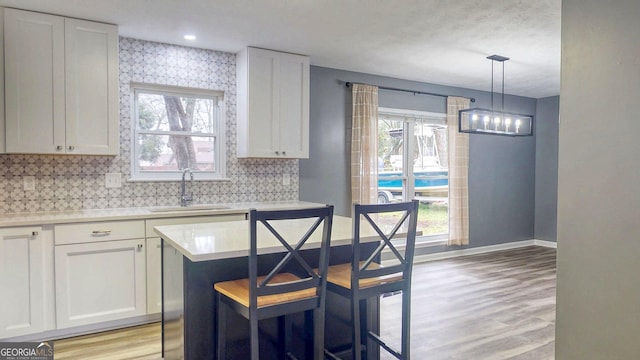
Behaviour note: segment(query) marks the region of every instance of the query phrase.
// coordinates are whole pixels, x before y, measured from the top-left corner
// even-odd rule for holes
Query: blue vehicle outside
[[[448,201],[448,170],[444,169],[438,169],[436,170],[426,170],[414,171],[414,178],[415,197],[423,202],[442,201]],[[403,177],[401,171],[381,171],[378,175],[378,203],[386,203],[402,199],[402,181]]]

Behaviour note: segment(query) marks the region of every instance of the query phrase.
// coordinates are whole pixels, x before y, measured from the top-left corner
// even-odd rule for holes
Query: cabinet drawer
[[[217,222],[228,221],[245,220],[246,216],[245,212],[240,214],[219,215],[211,216],[196,216],[190,217],[168,218],[150,219],[146,221],[146,238],[155,237],[160,236],[153,230],[155,226],[175,225]]]
[[[145,238],[145,233],[144,220],[134,220],[132,221],[112,221],[81,223],[56,225],[54,229],[55,245],[72,244],[126,239]]]

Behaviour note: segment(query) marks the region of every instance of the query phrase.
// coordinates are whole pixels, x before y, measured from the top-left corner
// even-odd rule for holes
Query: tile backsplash
[[[292,200],[298,200],[298,160],[238,159],[236,155],[236,80],[235,54],[166,44],[121,37],[119,58],[120,76],[120,155],[115,157],[99,156],[31,155],[0,155],[0,212],[5,213],[177,205],[179,205],[180,182],[129,182],[130,173],[131,141],[130,111],[131,101],[130,82],[181,86],[224,91],[227,127],[226,134],[227,175],[228,181],[196,181],[194,188],[194,203],[209,203]],[[105,173],[122,173],[122,188],[105,188]],[[23,176],[35,176],[35,190],[25,192],[23,185]],[[291,174],[291,185],[282,185],[282,173]]]

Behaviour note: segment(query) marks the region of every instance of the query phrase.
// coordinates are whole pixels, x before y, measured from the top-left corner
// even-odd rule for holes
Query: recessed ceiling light
[[[186,34],[188,35],[184,35],[184,39],[187,40],[188,40],[192,41],[196,39],[196,36],[191,34]]]

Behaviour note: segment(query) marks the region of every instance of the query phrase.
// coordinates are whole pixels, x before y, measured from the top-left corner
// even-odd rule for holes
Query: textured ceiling
[[[0,5],[119,24],[121,36],[233,52],[247,45],[311,55],[311,64],[327,67],[481,90],[490,90],[491,64],[485,57],[494,53],[512,58],[505,65],[505,93],[538,98],[560,94],[560,14],[561,0],[394,0],[108,0],[0,0]],[[197,41],[188,42],[181,37],[188,32],[197,35]]]

